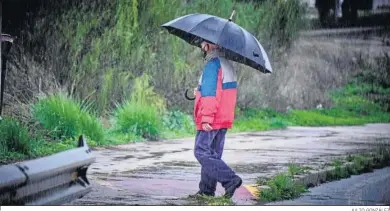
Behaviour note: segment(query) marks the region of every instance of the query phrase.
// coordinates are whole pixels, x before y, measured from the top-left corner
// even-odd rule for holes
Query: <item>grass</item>
[[[300,175],[305,173],[312,168],[305,166],[305,167],[292,163],[288,165],[288,172],[289,174],[294,176],[295,175]]]
[[[328,173],[327,177],[329,181],[337,180],[350,177],[352,175],[356,175],[373,171],[374,169],[384,167],[390,165],[389,152],[382,151],[377,154],[373,154],[349,155],[344,161],[337,160],[331,164],[335,167],[334,171]],[[343,165],[347,162],[350,163],[347,165]]]
[[[133,79],[131,95],[121,104],[117,104],[116,108],[112,110],[110,117],[112,121],[108,128],[104,128],[99,118],[99,107],[91,103],[83,102],[59,93],[40,98],[32,106],[32,124],[22,124],[15,120],[7,118],[2,121],[0,128],[1,162],[5,162],[42,156],[65,150],[74,147],[78,136],[82,134],[86,136],[90,146],[103,146],[129,143],[148,140],[170,139],[186,137],[193,137],[195,133],[195,126],[192,120],[192,116],[177,109],[169,111],[166,108],[166,98],[156,92],[152,82],[152,77],[147,74],[143,74]],[[258,109],[254,108],[236,109],[236,116],[233,128],[230,132],[262,131],[276,129],[283,129],[289,126],[331,126],[360,125],[368,123],[377,123],[390,122],[390,115],[386,106],[386,97],[390,94],[389,84],[380,77],[384,74],[372,75],[370,71],[363,71],[364,75],[359,75],[343,88],[331,91],[329,95],[334,104],[331,108],[304,110],[291,110],[285,113],[278,112],[272,109]],[[362,171],[358,166],[363,166],[364,159],[355,158],[357,168],[351,169],[350,173]],[[290,166],[290,175],[302,173],[296,166]],[[377,94],[385,98],[377,100],[370,99],[370,94]],[[334,178],[346,176],[345,172],[334,172]],[[390,58],[386,60],[390,65]],[[335,167],[342,165],[335,163]]]
[[[54,153],[66,150],[76,146],[77,142],[71,139],[65,139],[60,141],[52,142],[45,141],[43,137],[39,135],[31,136],[28,131],[27,127],[16,120],[11,118],[5,118],[0,121],[0,163],[6,163],[39,157],[54,154]]]
[[[288,168],[288,172],[280,173],[268,180],[263,180],[265,179],[258,180],[258,185],[263,186],[267,186],[270,188],[260,190],[258,194],[262,201],[267,202],[285,200],[298,197],[303,193],[307,191],[307,187],[294,181],[294,176],[302,174],[306,172],[306,171],[311,168],[307,167],[303,167],[299,165],[295,164],[289,164]]]
[[[86,135],[94,144],[99,145],[104,144],[104,134],[103,127],[100,121],[91,111],[87,105],[83,105],[75,100],[62,94],[54,94],[41,99],[32,106],[32,111],[33,119],[41,124],[46,131],[49,137],[53,140],[60,140],[73,138],[82,134]]]
[[[262,184],[260,185],[265,185],[269,187],[269,189],[260,190],[259,193],[259,197],[260,197],[262,201],[267,202],[275,201],[284,200],[295,198],[299,196],[303,193],[307,191],[307,188],[303,185],[298,183],[293,180],[293,175],[292,175],[288,173],[281,173]]]
[[[347,178],[352,175],[356,175],[364,173],[371,172],[375,169],[381,168],[390,165],[390,151],[387,144],[386,146],[380,146],[379,149],[372,152],[355,155],[349,155],[345,158],[341,159],[336,159],[329,165],[334,167],[333,170],[327,171],[326,181],[322,182],[327,182]],[[289,164],[288,171],[286,172],[280,173],[273,177],[267,180],[263,178],[259,178],[257,182],[259,186],[267,186],[270,188],[261,188],[259,191],[259,200],[266,202],[285,200],[290,200],[298,197],[307,192],[310,184],[301,184],[295,180],[295,176],[305,174],[308,169],[311,168],[301,166],[296,164]]]
[[[8,119],[3,120],[2,131],[2,149],[1,153],[3,160],[18,159],[47,155],[74,147],[78,136],[82,134],[87,136],[89,145],[96,146],[123,144],[147,140],[170,139],[195,136],[195,130],[191,115],[184,113],[179,110],[166,111],[163,100],[150,87],[147,77],[141,76],[139,81],[133,88],[133,94],[128,101],[117,106],[111,115],[112,124],[108,129],[104,129],[99,119],[89,106],[64,95],[58,94],[39,99],[32,107],[33,118],[43,129],[31,134],[27,126]],[[274,129],[283,129],[289,126],[324,126],[359,125],[367,123],[390,122],[390,114],[381,110],[380,106],[376,103],[366,99],[360,93],[367,93],[367,88],[359,88],[353,85],[348,85],[343,89],[332,92],[331,97],[335,103],[333,108],[306,110],[291,110],[286,113],[277,112],[271,109],[237,109],[235,122],[231,132],[264,131]],[[297,168],[291,165],[292,174],[299,173]],[[384,93],[388,93],[386,89],[377,89]],[[342,176],[343,172],[337,172]],[[16,139],[11,137],[21,137]]]
[[[350,177],[352,175],[356,175],[364,173],[371,172],[375,169],[381,168],[390,165],[390,151],[387,145],[379,148],[379,150],[375,150],[374,152],[370,153],[366,153],[355,155],[349,155],[343,160],[338,159],[334,161],[331,165],[336,169],[328,173],[327,177],[329,181],[341,179]]]
[[[206,205],[211,206],[229,206],[234,205],[233,201],[229,198],[223,196],[217,197],[208,196],[204,195],[200,195],[193,198],[190,198],[190,202],[189,205],[195,205],[202,206]]]
[[[133,134],[140,137],[147,138],[159,137],[162,126],[162,120],[157,111],[154,107],[144,104],[136,103],[128,101],[123,104],[118,106],[114,114],[114,117],[116,121],[115,124],[117,131],[123,134]]]

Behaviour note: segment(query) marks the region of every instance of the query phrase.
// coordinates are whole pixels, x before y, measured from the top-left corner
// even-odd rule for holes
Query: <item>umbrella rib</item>
[[[221,31],[219,35],[217,40],[217,44],[219,44],[219,41],[221,37],[224,30],[229,23],[229,21],[227,21]]]
[[[243,49],[245,53],[246,51],[247,45],[246,47],[247,42],[246,44],[247,41],[246,36],[247,38],[245,31],[241,28],[240,27],[241,32],[245,38],[244,41],[244,49]]]
[[[210,19],[211,18],[213,17],[209,17],[201,21],[189,30],[188,31],[187,33],[191,33],[191,31],[197,27],[197,26]]]

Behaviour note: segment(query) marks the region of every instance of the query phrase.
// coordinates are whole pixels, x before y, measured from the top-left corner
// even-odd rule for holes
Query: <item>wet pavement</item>
[[[359,205],[370,206],[390,205],[390,167],[382,169],[376,170],[374,172],[353,176],[350,178],[324,184],[320,186],[310,189],[310,191],[297,199],[266,204],[269,205],[305,205],[338,206],[355,206]]]
[[[193,154],[194,138],[154,142],[145,142],[94,150],[96,161],[89,169],[89,178],[94,185],[94,190],[88,195],[81,199],[74,201],[72,205],[183,205],[188,203],[185,197],[198,191],[198,184],[200,177],[200,167]],[[344,127],[291,127],[287,129],[263,132],[244,133],[227,135],[223,157],[224,161],[243,178],[244,185],[236,191],[233,201],[238,205],[244,205],[257,204],[246,185],[255,184],[258,177],[269,177],[281,172],[286,171],[289,163],[303,164],[315,169],[322,168],[325,164],[338,156],[361,151],[369,150],[383,143],[390,143],[390,124],[372,124],[364,126]],[[218,183],[217,195],[222,195],[224,190]]]

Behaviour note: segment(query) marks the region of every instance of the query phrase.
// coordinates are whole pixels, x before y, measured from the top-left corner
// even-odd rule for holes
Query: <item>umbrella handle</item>
[[[188,89],[186,89],[185,93],[185,97],[186,99],[191,101],[195,100],[195,96],[194,98],[190,98],[188,95]]]

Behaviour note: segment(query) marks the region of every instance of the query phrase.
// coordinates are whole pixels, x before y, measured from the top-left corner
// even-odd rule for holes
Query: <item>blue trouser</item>
[[[225,136],[228,129],[221,129],[207,132],[205,131],[197,131],[196,137],[195,148],[194,153],[196,158],[201,165],[201,180],[199,184],[200,191],[203,193],[214,193],[216,190],[217,182],[220,182],[224,188],[228,187],[236,175],[234,171],[230,168],[229,168],[225,162],[221,160],[222,155],[224,146]]]

